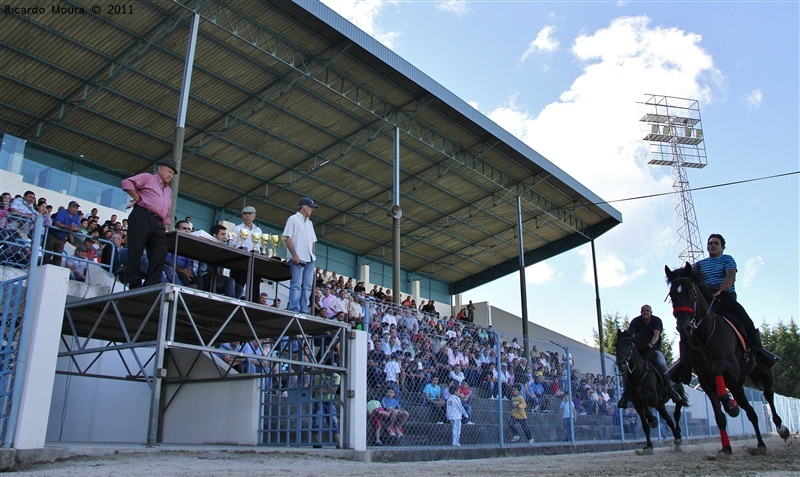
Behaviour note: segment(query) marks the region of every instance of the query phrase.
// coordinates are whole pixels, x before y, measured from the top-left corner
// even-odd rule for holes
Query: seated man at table
[[[196,285],[196,275],[194,269],[194,260],[188,258],[180,255],[175,259],[171,252],[166,255],[164,270],[167,282],[175,283],[179,283],[185,286],[189,286]],[[184,220],[176,222],[176,232],[190,234],[191,232],[191,224]]]
[[[223,269],[217,269],[215,275],[216,280],[215,293],[221,294],[233,298],[240,298],[243,292],[243,288],[237,284],[232,278],[223,274]],[[197,280],[198,288],[210,292],[212,279],[211,273],[211,268],[206,262],[200,262],[198,266],[197,275]],[[226,245],[228,239],[227,230],[224,226],[217,224],[212,227],[210,234],[216,240]]]

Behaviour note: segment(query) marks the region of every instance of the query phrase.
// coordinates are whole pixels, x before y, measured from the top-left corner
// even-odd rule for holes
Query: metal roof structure
[[[81,155],[122,177],[151,169],[157,161],[171,155],[190,26],[195,11],[201,16],[188,107],[179,195],[224,209],[239,210],[244,204],[256,206],[259,220],[280,227],[296,209],[298,198],[309,195],[322,205],[314,214],[318,239],[370,259],[391,261],[394,145],[396,127],[400,132],[402,266],[410,276],[434,276],[450,284],[454,294],[518,270],[517,196],[521,197],[526,263],[530,265],[590,241],[621,222],[621,214],[563,171],[410,64],[317,1],[253,1],[187,0],[133,2],[129,14],[91,13],[91,2],[66,0],[58,4],[85,13],[45,13],[4,14],[0,22],[0,130],[60,151]]]

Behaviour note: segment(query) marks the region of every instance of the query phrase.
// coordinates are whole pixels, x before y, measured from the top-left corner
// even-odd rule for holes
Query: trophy
[[[277,256],[278,255],[277,251],[277,247],[280,242],[281,242],[283,237],[281,235],[275,234],[271,235],[270,239],[272,244],[274,248],[273,256]]]
[[[236,239],[237,237],[236,233],[232,230],[231,230],[228,235],[229,240],[228,243],[230,245],[234,244],[233,243],[232,241]]]
[[[272,250],[268,248],[271,240],[271,235],[267,233],[263,233],[261,239],[261,243],[262,253],[266,252],[269,257],[273,256],[272,255]]]
[[[255,231],[254,230],[251,235],[253,246],[252,250],[250,250],[254,253],[260,253],[259,244],[259,242],[262,236],[261,232]]]
[[[250,232],[246,227],[242,227],[239,232],[239,235],[241,239],[241,242],[240,249],[245,249],[245,243],[248,236]]]

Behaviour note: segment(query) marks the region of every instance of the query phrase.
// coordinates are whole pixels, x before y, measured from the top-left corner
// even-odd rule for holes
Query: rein
[[[704,314],[698,320],[696,311],[698,303],[696,283],[689,277],[680,277],[673,280],[672,284],[681,281],[687,281],[690,285],[693,293],[689,293],[692,301],[692,306],[673,306],[673,316],[677,318],[677,314],[684,313],[689,314],[692,318],[690,325],[691,330],[697,330],[708,316],[713,314],[711,311],[714,300],[707,307]],[[690,343],[693,349],[703,351],[708,347],[716,330],[717,320],[712,319],[712,328],[706,339],[704,345],[700,338],[690,332]],[[692,342],[698,343],[696,345]]]
[[[630,377],[632,382],[634,378],[634,371],[636,371],[636,364],[632,368],[630,362],[636,348],[635,344],[631,343],[631,348],[627,356],[623,362],[624,371],[622,374]],[[641,378],[635,385],[633,382],[628,383],[637,391],[641,390],[641,386],[650,371],[649,363],[637,351],[637,356],[639,356],[639,360],[643,363],[643,373]]]

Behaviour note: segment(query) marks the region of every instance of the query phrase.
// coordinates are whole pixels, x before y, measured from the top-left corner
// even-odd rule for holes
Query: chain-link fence
[[[398,307],[365,297],[366,327],[370,332],[367,365],[368,391],[368,445],[419,446],[476,445],[487,446],[588,441],[625,441],[644,437],[639,417],[631,407],[621,411],[616,406],[622,391],[614,357],[591,348],[529,338],[474,325],[467,321],[427,314],[407,307]],[[718,435],[712,413],[702,392],[691,388],[687,392],[694,407],[684,408],[681,425],[685,437]],[[769,411],[760,394],[752,393],[754,406],[758,407],[762,429],[772,430]],[[752,434],[753,430],[743,415],[729,420],[730,435]],[[664,422],[651,435],[658,439],[673,439]],[[391,408],[399,404],[399,413]]]
[[[347,374],[342,362],[343,357],[340,334],[325,334],[317,336],[292,336],[277,341],[265,340],[256,352],[266,357],[262,360],[252,359],[234,363],[244,371],[261,373],[261,414],[260,444],[286,446],[286,445],[341,446],[340,422],[345,409],[342,390],[346,386]]]
[[[13,439],[18,405],[17,401],[23,377],[20,373],[21,355],[24,351],[26,336],[23,332],[24,328],[27,294],[31,281],[35,277],[37,261],[30,258],[39,256],[40,242],[30,239],[43,236],[43,221],[41,216],[24,217],[5,213],[0,218],[0,330],[2,337],[0,344],[0,439],[4,447],[11,447]]]

